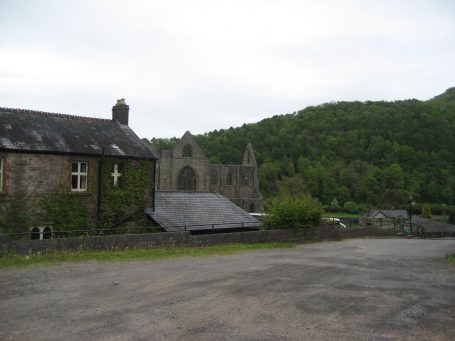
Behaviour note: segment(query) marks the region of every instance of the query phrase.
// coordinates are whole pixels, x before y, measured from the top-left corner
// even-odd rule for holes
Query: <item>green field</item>
[[[455,254],[451,254],[446,257],[446,258],[448,262],[448,263],[455,264]]]
[[[356,219],[360,218],[359,214],[353,213],[335,212],[323,212],[323,217],[327,217],[344,218],[352,218]]]
[[[360,218],[359,214],[354,213],[336,212],[323,212],[322,215],[323,217],[334,218],[338,218],[342,220],[345,219],[358,219]],[[360,225],[357,223],[344,221],[343,223],[349,228],[358,228]]]
[[[234,244],[220,245],[205,247],[181,248],[161,248],[139,249],[95,251],[62,252],[50,254],[35,254],[28,256],[23,256],[12,254],[0,257],[0,268],[19,267],[46,265],[53,265],[64,262],[109,261],[153,260],[168,258],[191,256],[196,257],[224,255],[228,255],[250,250],[281,248],[290,248],[295,247],[295,243],[278,242],[272,243],[256,243]]]

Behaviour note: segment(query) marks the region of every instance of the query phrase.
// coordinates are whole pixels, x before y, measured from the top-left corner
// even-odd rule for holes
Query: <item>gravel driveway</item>
[[[369,239],[353,239],[348,241],[316,243],[300,245],[293,249],[274,249],[248,252],[236,255],[199,258],[182,258],[167,260],[100,263],[71,263],[45,268],[0,271],[0,340],[224,340],[345,340],[360,339],[383,340],[455,340],[455,265],[448,265],[443,258],[447,253],[455,253],[455,240]]]

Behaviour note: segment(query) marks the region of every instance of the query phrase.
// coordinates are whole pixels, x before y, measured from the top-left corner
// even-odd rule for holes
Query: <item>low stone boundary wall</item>
[[[0,256],[8,252],[9,242],[9,240],[8,235],[0,234]]]
[[[340,229],[339,231],[339,235],[341,239],[346,238],[367,237],[372,236],[370,237],[377,236],[397,236],[397,231],[394,229],[384,229],[373,227],[367,227],[363,228],[356,228]]]
[[[442,238],[455,237],[455,231],[425,231],[425,238]]]
[[[188,246],[207,246],[219,244],[244,243],[278,242],[297,242],[329,240],[339,240],[339,235],[336,227],[332,225],[326,226],[312,227],[305,229],[282,229],[274,230],[252,231],[233,233],[229,233],[202,235],[194,235],[190,236],[190,242]]]
[[[351,229],[339,229],[333,224],[303,229],[285,229],[209,234],[192,235],[188,232],[172,232],[126,235],[96,236],[69,238],[61,238],[42,240],[10,241],[6,235],[0,235],[0,255],[10,252],[23,255],[33,253],[46,253],[56,251],[101,250],[136,248],[169,247],[195,247],[235,243],[285,242],[293,242],[300,243],[308,241],[337,240],[351,237],[392,235],[390,231],[367,228]]]

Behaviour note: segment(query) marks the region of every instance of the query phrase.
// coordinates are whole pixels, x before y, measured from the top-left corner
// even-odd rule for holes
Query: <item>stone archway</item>
[[[51,239],[52,237],[52,229],[48,226],[43,229],[43,239]]]
[[[191,191],[196,191],[196,173],[191,167],[187,166],[180,171],[178,178],[178,190]]]
[[[33,227],[31,231],[31,239],[34,240],[40,240],[41,238],[41,229],[40,231],[39,227]]]

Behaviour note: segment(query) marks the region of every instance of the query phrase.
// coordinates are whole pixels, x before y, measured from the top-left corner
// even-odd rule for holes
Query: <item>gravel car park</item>
[[[191,257],[154,261],[63,263],[58,266],[0,270],[0,340],[59,340],[70,339],[117,340],[332,340],[372,339],[377,340],[455,340],[455,265],[445,262],[444,255],[455,252],[455,240],[381,239],[353,239],[345,241],[304,244],[291,249],[273,249],[247,252],[229,256]]]

